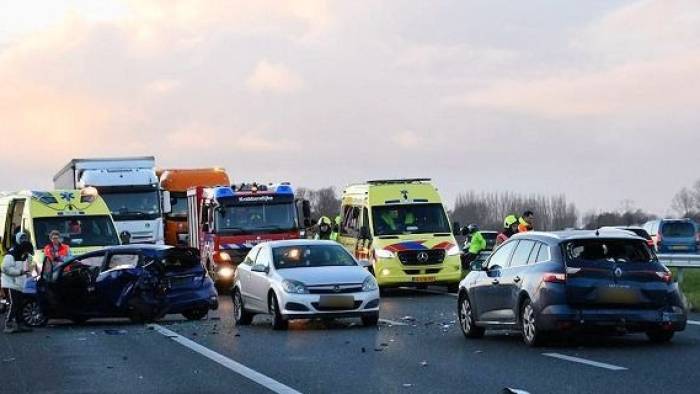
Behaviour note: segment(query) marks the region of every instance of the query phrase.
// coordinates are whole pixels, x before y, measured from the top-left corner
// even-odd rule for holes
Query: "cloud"
[[[295,92],[301,89],[304,85],[303,80],[299,76],[284,65],[279,63],[272,63],[266,60],[261,60],[256,66],[251,75],[247,78],[246,83],[249,89],[255,92],[268,92],[282,94]]]
[[[444,103],[451,105],[498,110],[555,118],[564,117],[615,115],[644,115],[665,110],[681,111],[694,111],[695,104],[700,100],[700,91],[695,87],[700,86],[700,52],[666,58],[658,61],[627,64],[595,72],[571,72],[567,75],[561,75],[531,80],[521,80],[499,81],[485,88],[476,90],[460,96],[447,98]]]

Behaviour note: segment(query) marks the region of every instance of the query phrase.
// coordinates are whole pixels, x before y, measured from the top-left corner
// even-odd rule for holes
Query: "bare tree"
[[[698,202],[698,197],[694,191],[687,188],[688,187],[684,187],[678,192],[677,192],[673,198],[671,205],[672,209],[681,216],[685,217],[692,216],[693,210],[697,209],[699,201]],[[698,188],[697,194],[700,194],[700,180],[693,189]]]

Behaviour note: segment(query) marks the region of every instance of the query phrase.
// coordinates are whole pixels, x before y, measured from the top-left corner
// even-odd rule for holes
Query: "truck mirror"
[[[127,231],[123,231],[119,234],[120,240],[122,245],[126,245],[130,244],[131,237],[131,233]]]
[[[302,211],[304,218],[308,220],[311,216],[311,205],[309,201],[310,200],[303,200],[302,203]]]
[[[458,235],[466,235],[461,233],[461,226],[459,222],[453,222],[453,234],[457,236]]]
[[[169,191],[163,191],[162,194],[163,208],[163,212],[164,214],[168,214],[172,212],[172,203],[170,193]]]
[[[468,232],[468,228],[466,227],[462,227],[459,231],[460,235],[464,236],[468,236],[469,235]]]

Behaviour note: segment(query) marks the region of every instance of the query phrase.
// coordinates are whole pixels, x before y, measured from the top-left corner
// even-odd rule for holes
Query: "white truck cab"
[[[147,243],[164,244],[164,234],[163,214],[170,211],[170,199],[168,193],[160,191],[159,180],[156,174],[154,157],[135,157],[131,158],[73,159],[53,177],[54,185],[57,189],[80,189],[88,187],[96,188],[109,207],[119,233],[128,232],[130,236],[130,243]]]

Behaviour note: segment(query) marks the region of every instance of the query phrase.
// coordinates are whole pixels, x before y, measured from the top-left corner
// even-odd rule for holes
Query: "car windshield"
[[[167,216],[171,218],[186,218],[187,216],[188,208],[187,197],[185,193],[177,193],[171,192],[171,212]]]
[[[295,206],[293,202],[286,202],[284,203],[252,204],[238,205],[225,205],[218,210],[217,219],[217,229],[225,231],[227,230],[237,232],[266,231],[289,231],[297,228]]]
[[[587,261],[607,261],[617,263],[646,262],[656,261],[656,257],[651,251],[645,242],[639,240],[613,239],[587,239],[567,242],[564,246],[567,260],[567,265],[576,267],[576,263]]]
[[[117,233],[110,216],[103,216],[58,217],[48,218],[39,218],[34,220],[34,231],[37,239],[36,242],[37,246],[42,248],[46,245],[50,243],[49,234],[54,230],[59,231],[64,243],[74,247],[109,246],[120,244]]]
[[[339,245],[293,245],[295,246],[276,247],[272,249],[273,255],[275,269],[334,266],[358,266],[353,258],[344,248]]]
[[[695,227],[692,223],[686,222],[668,222],[663,225],[661,233],[665,237],[695,237]]]
[[[156,191],[148,191],[146,192],[106,192],[101,195],[110,209],[115,220],[149,220],[154,219],[160,216],[160,209],[159,196]]]
[[[451,233],[450,226],[443,207],[441,204],[434,203],[432,204],[413,204],[378,206],[372,208],[372,213],[374,233],[378,236],[389,235],[430,233]]]

